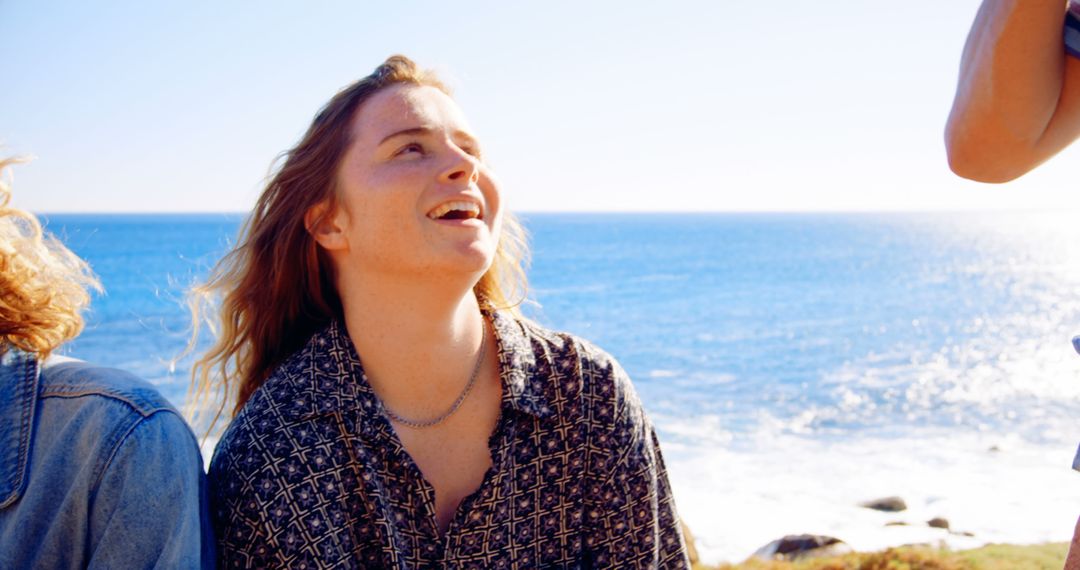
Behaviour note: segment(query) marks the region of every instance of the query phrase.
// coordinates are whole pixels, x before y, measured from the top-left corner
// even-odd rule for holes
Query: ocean
[[[524,311],[541,324],[588,338],[615,356],[628,371],[659,433],[677,504],[706,562],[737,561],[784,534],[817,533],[833,535],[862,550],[909,543],[943,543],[958,548],[993,542],[1067,541],[1080,511],[1080,474],[1069,469],[1080,437],[1080,361],[1069,340],[1080,331],[1080,212],[903,214],[523,214],[532,238],[533,262],[529,272],[533,302]],[[190,359],[172,363],[185,347],[190,329],[184,294],[230,246],[243,217],[232,214],[178,215],[54,215],[45,216],[48,229],[92,264],[107,292],[95,298],[84,334],[63,351],[69,355],[131,371],[153,382],[178,406],[184,405]],[[909,506],[898,514],[859,508],[858,502],[895,494]],[[947,517],[951,531],[926,526],[931,517]]]

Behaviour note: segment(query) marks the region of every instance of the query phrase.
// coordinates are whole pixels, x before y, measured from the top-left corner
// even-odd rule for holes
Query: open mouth
[[[437,220],[458,220],[481,219],[481,213],[479,205],[473,202],[463,201],[452,201],[443,204],[432,210],[427,215],[430,219]]]

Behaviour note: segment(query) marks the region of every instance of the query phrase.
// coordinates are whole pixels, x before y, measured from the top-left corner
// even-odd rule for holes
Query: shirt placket
[[[418,551],[410,554],[410,558],[420,561],[420,567],[425,568],[442,558],[444,549],[439,537],[435,508],[435,491],[424,478],[419,468],[407,452],[385,417],[378,417],[372,430],[374,436],[373,447],[383,452],[383,476],[390,480],[386,486],[391,491],[390,502],[393,512],[384,514],[397,532],[409,534],[409,529],[401,526],[415,526],[415,547]],[[422,512],[423,516],[417,516],[417,512]]]
[[[426,546],[438,543],[436,527],[423,523],[428,520],[434,521],[433,509],[434,497],[433,490],[426,483],[396,437],[387,421],[379,415],[378,403],[371,394],[361,392],[359,408],[355,410],[355,431],[349,437],[362,449],[354,452],[353,459],[362,494],[369,513],[390,527],[383,532],[413,534],[416,551],[402,551],[392,536],[382,537],[386,544],[396,544],[392,555],[384,550],[382,565],[388,568],[423,568],[428,560],[438,560],[439,549],[428,550]],[[405,520],[415,516],[417,506],[432,509],[430,515],[414,520]],[[411,533],[401,525],[416,525],[416,531]],[[384,508],[386,504],[390,506],[389,512]],[[382,479],[381,484],[372,479]]]
[[[461,558],[459,552],[464,533],[470,530],[469,519],[477,512],[481,522],[486,523],[490,516],[493,501],[497,501],[503,495],[496,486],[501,481],[509,481],[509,477],[499,477],[508,471],[509,449],[514,429],[513,416],[503,407],[500,412],[495,431],[489,441],[489,449],[492,459],[492,465],[485,474],[481,483],[475,491],[462,500],[453,517],[445,535],[440,543],[441,551],[438,559],[440,568],[452,568],[455,560]],[[486,494],[490,497],[488,501],[482,501]],[[434,522],[434,511],[432,507],[432,519]]]

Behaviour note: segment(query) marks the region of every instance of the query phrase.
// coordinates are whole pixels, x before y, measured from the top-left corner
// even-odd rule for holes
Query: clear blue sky
[[[289,2],[65,2],[0,0],[0,56],[4,71],[0,99],[0,140],[5,154],[32,154],[37,160],[16,170],[15,203],[39,212],[142,211],[247,211],[274,156],[294,143],[316,111],[338,88],[370,72],[388,54],[403,53],[449,78],[504,183],[512,208],[523,211],[903,210],[1030,207],[1080,208],[1080,150],[1072,149],[1020,182],[994,187],[958,180],[947,170],[941,133],[952,97],[960,51],[978,4],[976,0],[873,2],[862,0],[778,3],[747,0],[700,2]]]

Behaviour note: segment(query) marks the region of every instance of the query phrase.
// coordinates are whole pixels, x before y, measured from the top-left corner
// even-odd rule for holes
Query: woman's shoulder
[[[222,449],[234,448],[239,449],[248,449],[258,440],[266,440],[288,432],[298,419],[292,408],[306,405],[309,398],[297,376],[286,374],[279,368],[257,389],[229,422],[216,446],[215,459]]]
[[[593,406],[616,405],[640,405],[629,376],[615,357],[592,341],[572,333],[554,330],[526,318],[514,318],[527,338],[538,361],[546,360],[559,376],[579,379],[581,397]]]
[[[526,319],[517,319],[526,337],[530,338],[537,361],[535,381],[544,385],[543,392],[560,412],[561,420],[580,424],[589,434],[590,441],[600,448],[639,446],[643,444],[650,425],[643,405],[629,376],[614,356],[591,341],[570,333],[555,331]]]
[[[128,407],[134,412],[145,417],[160,411],[176,412],[174,406],[152,385],[131,373],[119,369],[102,366],[63,356],[53,356],[40,364],[40,397],[45,398],[55,397],[68,398],[87,398],[87,402],[95,401],[93,397],[120,402]]]
[[[294,445],[294,432],[303,431],[310,421],[333,411],[349,407],[357,399],[347,365],[340,356],[341,348],[327,345],[338,342],[329,328],[314,334],[306,345],[282,361],[253,393],[225,428],[216,448],[215,459],[225,450],[249,450],[254,444],[264,448],[269,441],[280,448],[283,444]]]
[[[22,381],[18,386],[7,386],[19,394],[1,403],[0,408],[20,408],[24,428],[14,427],[20,438],[31,438],[43,445],[80,450],[70,455],[84,461],[94,461],[96,457],[106,458],[104,465],[109,465],[122,448],[129,455],[141,458],[130,464],[186,460],[198,456],[198,444],[189,426],[174,406],[153,385],[128,372],[58,355],[41,360],[31,355],[8,351],[0,364],[0,381],[16,374]],[[168,457],[155,457],[165,448],[172,450]]]
[[[90,447],[99,446],[111,465],[123,448],[125,460],[118,463],[135,468],[145,468],[149,465],[197,465],[201,467],[197,439],[177,408],[154,386],[130,372],[60,356],[53,356],[41,363],[39,381],[38,436],[66,439],[65,445],[83,446],[84,451]],[[171,451],[161,456],[163,449]]]
[[[521,329],[526,340],[531,342],[535,353],[539,349],[545,352],[549,352],[553,357],[570,356],[593,365],[604,366],[619,365],[614,357],[591,341],[584,338],[574,333],[552,329],[533,320],[522,316],[501,316],[517,324]]]
[[[242,425],[246,422],[259,421],[261,425],[285,424],[317,412],[321,396],[341,383],[347,375],[341,362],[340,347],[327,345],[333,343],[332,325],[314,333],[305,345],[282,360],[252,394],[238,412],[232,423]],[[330,376],[335,382],[333,387],[326,381]]]

